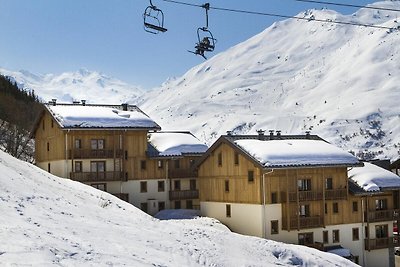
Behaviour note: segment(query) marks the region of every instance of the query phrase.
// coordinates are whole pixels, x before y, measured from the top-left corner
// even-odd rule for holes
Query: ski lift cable
[[[337,21],[337,20],[311,18],[295,16],[286,15],[273,13],[269,13],[253,11],[244,10],[227,8],[211,6],[210,5],[209,9],[238,13],[242,13],[246,14],[255,15],[275,17],[281,18],[294,19],[319,22],[322,23],[330,23],[355,26],[366,27],[380,29],[390,30],[399,29],[396,27],[390,27],[371,24],[358,23],[354,22]],[[204,8],[203,5],[194,4],[175,0],[161,0],[167,2],[184,5],[196,7]]]
[[[389,11],[400,12],[400,9],[387,8],[381,7],[368,6],[364,6],[352,4],[347,4],[332,2],[321,1],[311,0],[295,0],[293,1],[302,2],[313,3],[318,4],[322,4],[338,6],[349,7],[359,8],[376,10]]]

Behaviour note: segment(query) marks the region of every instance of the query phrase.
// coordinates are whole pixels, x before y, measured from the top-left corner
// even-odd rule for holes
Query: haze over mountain
[[[81,69],[74,72],[66,72],[58,75],[54,74],[34,74],[26,70],[12,71],[0,68],[0,73],[6,76],[13,77],[20,87],[27,90],[33,90],[39,95],[42,100],[46,102],[52,99],[56,99],[60,102],[68,102],[84,100],[94,103],[108,103],[112,104],[125,102],[129,99],[131,100],[143,93],[142,89],[136,86],[128,84],[119,80],[95,71],[90,71],[86,69]]]
[[[109,94],[104,96],[95,85],[99,79],[89,79],[88,85],[74,83],[71,77],[60,84],[59,92],[49,89],[49,83],[38,82],[35,86],[36,93],[46,99],[55,98],[66,101],[85,99],[74,95],[83,91],[80,86],[93,89],[90,94],[89,102],[118,103],[126,101],[137,104],[166,130],[190,130],[202,140],[210,144],[219,136],[229,130],[239,134],[254,133],[258,129],[271,130],[281,130],[283,134],[297,134],[309,131],[347,150],[351,150],[361,158],[398,158],[400,154],[400,109],[398,102],[400,95],[400,75],[399,30],[391,30],[316,22],[315,19],[368,24],[393,28],[399,28],[398,12],[367,9],[361,9],[353,15],[342,15],[332,10],[310,10],[298,15],[310,20],[289,19],[275,23],[260,34],[217,55],[190,70],[182,77],[170,79],[159,88],[141,93],[121,85],[120,94],[108,89]],[[381,7],[400,9],[400,1],[385,1],[372,4]],[[26,78],[26,87],[32,87]]]

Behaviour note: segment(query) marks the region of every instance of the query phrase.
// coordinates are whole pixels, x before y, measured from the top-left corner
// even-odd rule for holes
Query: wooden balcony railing
[[[169,191],[169,196],[170,200],[177,200],[194,199],[198,199],[199,197],[199,191],[197,190],[184,190],[178,191],[180,190]]]
[[[323,198],[323,192],[311,191],[299,191],[298,193],[298,197],[299,201],[315,201],[322,200]],[[345,188],[341,189],[326,190],[325,193],[325,199],[328,200],[332,200],[347,199],[347,189]],[[297,202],[297,192],[289,192],[289,202]],[[282,199],[285,203],[286,199],[286,192],[282,192],[282,196],[284,197]]]
[[[118,181],[126,181],[124,176],[122,172],[118,171],[109,171],[105,172],[71,172],[70,174],[71,179],[76,181],[85,182],[97,182]]]
[[[123,152],[121,149],[115,150],[115,154],[113,150],[109,150],[101,149],[96,150],[86,149],[74,149],[73,151],[69,150],[68,153],[68,158],[72,160],[72,155],[74,159],[79,159],[100,158],[114,158],[114,154],[116,158],[118,158],[122,156]]]
[[[187,169],[171,169],[169,170],[168,171],[168,177],[171,178],[192,178],[197,177],[197,173],[193,170]]]
[[[320,216],[312,216],[308,217],[290,217],[290,230],[313,228],[322,227],[323,225],[323,218]],[[285,230],[289,230],[285,228],[287,228],[287,224],[286,220],[283,220],[282,227]]]
[[[399,218],[399,214],[400,210],[398,209],[392,209],[390,210],[378,210],[366,211],[364,214],[364,222],[374,222],[391,221]]]
[[[382,249],[392,247],[396,244],[398,244],[398,240],[397,237],[388,237],[384,238],[368,239],[364,239],[365,246],[365,250],[371,250]]]

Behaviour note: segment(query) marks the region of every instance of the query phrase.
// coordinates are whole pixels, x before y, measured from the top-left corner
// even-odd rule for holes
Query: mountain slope
[[[56,99],[60,102],[68,102],[86,100],[90,103],[102,103],[119,104],[125,102],[129,99],[133,99],[142,94],[143,92],[140,88],[133,86],[119,80],[94,71],[90,71],[85,69],[81,69],[75,72],[66,72],[59,75],[49,74],[42,75],[40,74],[34,74],[24,70],[16,72],[0,68],[0,73],[6,76],[10,76],[18,83],[19,87],[28,90],[34,90],[36,94],[45,101]]]
[[[400,110],[398,106],[400,77],[400,69],[398,63],[400,59],[399,47],[400,35],[398,30],[391,31],[387,30],[316,22],[311,18],[365,23],[398,28],[397,13],[363,9],[352,15],[347,16],[328,10],[310,10],[298,15],[311,19],[308,21],[291,19],[275,23],[263,32],[193,68],[181,77],[167,82],[160,88],[144,94],[139,105],[165,129],[189,129],[209,144],[220,135],[231,129],[235,133],[249,133],[261,128],[267,130],[271,129],[280,130],[284,133],[300,133],[310,130],[314,133],[339,146],[352,151],[362,158],[382,157],[397,158],[400,154]],[[376,6],[400,9],[400,2],[387,1],[375,3]]]
[[[106,266],[115,265],[138,266],[308,266],[357,266],[336,255],[301,246],[285,244],[263,239],[239,235],[232,233],[216,221],[209,218],[175,221],[160,221],[151,217],[129,204],[106,193],[80,183],[54,176],[30,164],[18,160],[0,151],[0,209],[2,213],[0,217],[0,240],[8,240],[0,243],[0,263],[8,265],[22,265],[47,266],[54,264],[61,266]]]

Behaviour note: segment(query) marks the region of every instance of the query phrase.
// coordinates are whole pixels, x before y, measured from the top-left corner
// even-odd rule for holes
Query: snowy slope
[[[0,151],[0,241],[0,265],[66,266],[109,266],[113,265],[140,266],[290,266],[356,266],[339,256],[296,245],[290,245],[231,233],[215,220],[207,218],[177,221],[160,221],[149,216],[131,205],[103,192],[77,182],[56,177],[28,163],[19,161]]]
[[[351,150],[361,157],[397,158],[400,154],[400,109],[398,102],[400,95],[400,45],[400,32],[386,30],[291,19],[275,23],[263,32],[191,69],[181,77],[168,81],[159,88],[145,94],[139,103],[140,107],[164,128],[178,130],[187,129],[209,144],[229,129],[235,133],[254,133],[258,129],[274,129],[291,134],[303,133],[308,130],[345,149]],[[310,10],[298,15],[302,17],[364,23],[393,27],[398,27],[397,13],[362,9],[355,14],[346,16],[329,10]],[[375,2],[376,6],[400,9],[400,1]]]
[[[0,74],[12,77],[18,83],[19,87],[28,90],[34,90],[37,95],[46,102],[54,98],[61,102],[66,102],[79,101],[83,99],[90,103],[102,103],[119,104],[135,98],[143,93],[141,89],[116,79],[94,71],[90,71],[85,69],[81,69],[75,72],[66,72],[59,75],[51,74],[34,74],[24,70],[18,71],[11,71],[0,68]]]

